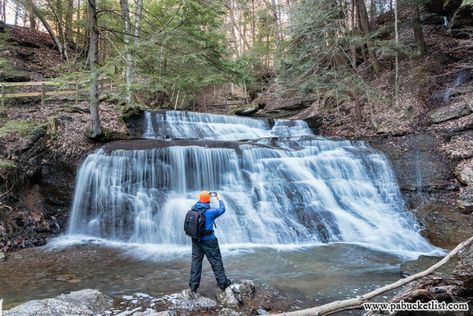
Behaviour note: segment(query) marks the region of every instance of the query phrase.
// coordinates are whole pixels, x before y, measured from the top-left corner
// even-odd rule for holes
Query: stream
[[[108,144],[87,157],[78,170],[73,204],[66,234],[53,239],[45,247],[23,250],[12,254],[7,262],[0,265],[2,280],[0,295],[7,308],[28,300],[50,297],[66,292],[86,288],[96,288],[113,295],[123,295],[142,292],[155,296],[177,292],[187,287],[190,264],[190,239],[183,233],[182,225],[186,211],[195,203],[200,190],[218,191],[226,206],[226,213],[217,220],[216,234],[221,245],[227,274],[234,280],[253,279],[261,286],[292,300],[301,308],[358,295],[399,278],[399,263],[423,254],[441,254],[441,250],[431,245],[421,236],[416,220],[407,209],[388,159],[380,152],[361,141],[330,139],[313,134],[304,121],[251,119],[239,117],[175,111],[147,111],[134,125],[135,139]],[[201,293],[213,297],[215,282],[209,266],[205,261]]]

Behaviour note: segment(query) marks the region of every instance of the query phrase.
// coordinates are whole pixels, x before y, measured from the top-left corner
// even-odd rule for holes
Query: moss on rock
[[[17,119],[11,120],[6,121],[4,125],[0,128],[0,138],[4,138],[14,134],[17,134],[25,138],[34,138],[38,136],[42,136],[46,131],[46,126],[43,124],[39,124],[30,119]]]

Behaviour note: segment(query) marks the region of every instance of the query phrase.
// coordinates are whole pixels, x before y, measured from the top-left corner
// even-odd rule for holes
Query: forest
[[[444,302],[455,315],[471,315],[473,288],[473,0],[0,0],[0,280],[0,314],[11,315],[347,315],[391,315],[385,307],[364,305],[385,302],[394,308],[401,302]],[[204,216],[208,234],[192,236],[181,228],[189,213],[204,202],[210,208]],[[393,311],[398,315],[419,315],[415,308],[409,312]],[[197,247],[202,255],[199,269]]]

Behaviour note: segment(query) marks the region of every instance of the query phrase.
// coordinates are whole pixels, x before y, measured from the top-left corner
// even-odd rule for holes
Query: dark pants
[[[204,255],[206,256],[213,270],[218,285],[223,291],[230,283],[225,274],[223,263],[219,247],[218,240],[216,239],[198,241],[193,239],[192,242],[192,259],[190,280],[189,285],[192,290],[196,292],[199,287],[201,278],[202,266]]]

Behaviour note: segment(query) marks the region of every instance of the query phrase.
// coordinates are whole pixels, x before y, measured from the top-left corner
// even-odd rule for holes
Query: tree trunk
[[[252,45],[255,45],[256,39],[256,23],[255,6],[255,0],[252,0]]]
[[[5,8],[6,10],[6,0],[0,0],[0,20],[5,23],[6,17]]]
[[[98,88],[98,73],[97,68],[98,46],[98,40],[97,17],[96,0],[88,0],[88,19],[89,41],[88,62],[89,60],[90,78],[89,105],[91,120],[90,138],[96,138],[102,134],[99,111]]]
[[[232,39],[235,55],[237,58],[241,55],[240,54],[237,36],[236,31],[236,22],[234,10],[234,0],[230,0],[229,3],[230,3],[229,8],[230,6],[230,18],[231,26],[230,24],[231,30]]]
[[[274,31],[275,37],[276,47],[279,48],[280,46],[281,41],[280,26],[280,21],[278,15],[277,5],[276,0],[271,0],[271,7],[273,16],[275,32]]]
[[[133,98],[131,89],[132,87],[132,83],[133,59],[131,54],[130,39],[130,22],[129,7],[128,0],[120,0],[121,11],[123,22],[123,27],[125,50],[125,56],[126,62],[125,69],[126,91],[126,102],[128,107],[133,107]]]
[[[27,0],[27,5],[30,6],[32,13],[33,11],[33,16],[36,16],[40,20],[52,39],[57,47],[63,59],[67,59],[67,55],[66,55],[62,44],[58,37],[55,34],[47,20],[44,17],[41,12],[36,6],[33,1],[35,0]]]
[[[139,43],[139,39],[141,27],[141,20],[143,9],[143,4],[144,6],[143,0],[136,0],[135,16],[134,27],[134,37],[133,46],[136,47]],[[132,85],[134,81],[134,70],[136,57],[132,54],[131,55],[131,67],[129,76],[130,84]],[[129,103],[131,106],[133,102],[133,98],[132,91],[130,88],[131,93],[130,100],[132,103]]]
[[[73,0],[67,0],[66,18],[65,21],[66,22],[65,27],[65,37],[67,45],[67,46],[71,47],[73,42],[73,31],[72,27],[73,19],[73,15],[74,7]]]
[[[368,16],[364,0],[357,0],[357,7],[360,19],[362,29],[365,36],[367,45],[369,58],[372,65],[373,69],[376,74],[380,74],[381,70],[381,66],[376,56],[375,49],[374,51],[373,43],[370,37],[370,32]]]
[[[375,1],[377,0],[370,0],[370,13],[369,11],[370,16],[370,20],[373,21],[374,21],[374,20],[376,16],[376,3]]]
[[[76,52],[77,52],[79,48],[80,34],[80,28],[81,10],[81,1],[79,0],[77,0],[77,17],[76,17],[78,24],[77,22],[76,37],[75,41],[76,45]]]
[[[427,47],[425,42],[423,30],[420,20],[419,6],[418,5],[414,5],[414,12],[413,27],[416,41],[416,45],[420,55],[422,56],[426,54],[427,52]]]
[[[20,10],[20,3],[17,1],[15,4],[15,10],[14,21],[14,25],[16,26],[18,25],[18,21]]]
[[[395,100],[396,108],[399,108],[399,54],[397,49],[396,48],[395,59]],[[395,23],[394,27],[395,31],[395,39],[396,45],[399,45],[399,41],[398,22],[398,1],[394,0],[394,7]]]
[[[28,12],[29,22],[29,27],[33,29],[36,29],[36,16],[34,12],[32,7],[29,5],[26,6],[26,11]],[[35,0],[31,0],[33,1]]]

